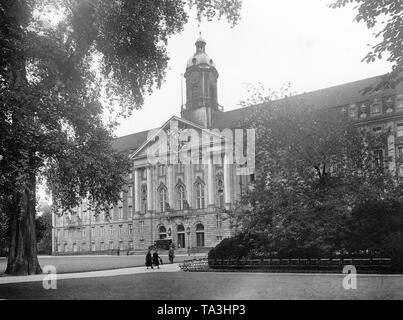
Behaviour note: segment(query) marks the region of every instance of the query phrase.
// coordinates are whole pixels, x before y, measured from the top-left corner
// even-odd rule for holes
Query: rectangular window
[[[102,238],[104,235],[104,226],[101,226],[100,231]]]
[[[203,247],[205,246],[204,241],[205,243],[204,238],[204,232],[197,232],[196,235],[196,246],[199,247]]]
[[[374,163],[376,167],[383,167],[383,150],[381,149],[377,149],[375,150],[374,151]]]
[[[121,225],[119,225],[119,236],[122,236],[123,230],[123,226]]]
[[[403,123],[398,123],[397,126],[397,137],[403,137]]]
[[[91,236],[95,236],[95,227],[92,227],[91,232]]]
[[[133,217],[133,208],[134,207],[130,206],[128,208],[128,217],[129,219]]]
[[[109,231],[109,235],[112,236],[113,236],[113,225],[110,225]]]
[[[104,244],[102,241],[100,245],[100,250],[103,251],[105,250]]]
[[[128,225],[129,229],[129,235],[132,235],[133,231],[133,225],[131,224]]]
[[[121,207],[119,207],[119,212],[118,210],[119,214],[119,218],[118,216],[119,219],[123,219],[123,208]]]

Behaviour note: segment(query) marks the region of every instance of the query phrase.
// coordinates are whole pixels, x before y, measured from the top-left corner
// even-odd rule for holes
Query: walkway
[[[57,280],[70,279],[92,278],[99,277],[106,277],[137,274],[147,273],[170,272],[176,272],[180,271],[179,263],[175,263],[173,264],[165,264],[160,266],[160,269],[148,269],[144,266],[145,267],[137,267],[116,269],[99,271],[72,273],[57,274]],[[20,283],[41,281],[45,278],[46,274],[39,274],[41,275],[17,276],[6,276],[0,277],[0,284]]]

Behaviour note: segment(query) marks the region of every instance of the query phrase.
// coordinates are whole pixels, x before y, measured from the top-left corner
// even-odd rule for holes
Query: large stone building
[[[260,105],[225,112],[218,102],[217,80],[219,75],[214,62],[205,52],[206,42],[200,37],[196,42],[196,52],[187,63],[185,75],[186,83],[186,102],[181,109],[181,117],[172,117],[160,128],[117,138],[113,145],[120,151],[130,151],[130,156],[133,162],[133,171],[127,178],[127,188],[121,192],[122,201],[111,209],[108,218],[105,212],[95,217],[85,201],[72,214],[53,217],[53,253],[75,253],[92,251],[99,252],[118,249],[145,250],[158,239],[172,239],[178,249],[196,248],[200,251],[214,246],[224,238],[232,235],[235,231],[229,213],[240,209],[238,201],[254,174],[239,174],[239,165],[222,161],[225,157],[222,151],[214,151],[214,143],[210,143],[213,155],[218,157],[220,161],[213,161],[210,155],[200,164],[189,164],[158,161],[151,163],[149,155],[159,137],[172,135],[172,123],[177,126],[178,130],[190,128],[199,134],[206,134],[210,137],[216,134],[208,129],[236,129],[242,120],[253,110],[268,107]],[[388,164],[390,169],[403,176],[403,170],[396,160],[399,154],[403,156],[403,88],[402,83],[394,89],[378,92],[364,93],[366,88],[379,83],[381,77],[375,77],[299,95],[305,104],[323,108],[338,108],[358,123],[376,131],[392,128],[387,144],[384,149],[377,151],[380,161],[386,157],[393,159]],[[168,160],[171,152],[168,147],[166,154]],[[160,156],[164,153],[157,150]]]

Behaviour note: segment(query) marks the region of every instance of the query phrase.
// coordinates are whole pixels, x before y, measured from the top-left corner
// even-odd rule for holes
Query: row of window
[[[403,138],[403,122],[396,124],[396,134],[397,138]],[[381,133],[383,129],[383,127],[381,126],[376,126],[372,128],[372,131],[375,133]]]
[[[62,229],[60,229],[58,234],[60,238],[61,237],[64,236],[64,238],[73,237],[79,237],[80,235],[84,238],[87,237],[87,229],[88,228],[84,227],[83,228],[73,229],[64,229],[64,234]],[[115,229],[113,225],[110,225],[108,229],[104,226],[95,227],[91,227],[91,236],[94,237],[99,236],[104,237],[105,235],[105,229],[109,230],[107,232],[109,236],[114,236],[115,231],[113,230]],[[121,236],[125,234],[126,234],[123,225],[119,225],[117,229],[118,235]],[[127,230],[128,234],[132,236],[133,230],[133,225],[129,224]]]
[[[128,246],[126,247],[123,241],[121,241],[115,244],[114,240],[107,243],[103,242],[98,243],[92,242],[90,247],[87,247],[86,241],[80,244],[74,243],[70,246],[66,243],[62,244],[58,243],[57,248],[58,252],[72,252],[89,251],[87,250],[94,251],[101,251],[117,249],[123,250],[126,249],[133,249],[133,242],[131,241],[128,242]]]
[[[357,118],[359,114],[361,119],[370,114],[371,115],[379,115],[383,113],[382,110],[384,104],[386,108],[386,112],[393,112],[393,103],[395,106],[395,111],[403,111],[403,95],[397,95],[396,99],[394,104],[392,98],[387,99],[384,103],[381,99],[374,99],[371,104],[365,102],[360,105],[355,104],[351,104],[348,108],[348,116],[351,118]],[[347,111],[344,107],[342,111]]]

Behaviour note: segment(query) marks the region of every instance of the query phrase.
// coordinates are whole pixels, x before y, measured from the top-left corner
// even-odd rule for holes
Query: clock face
[[[190,82],[193,84],[197,83],[199,80],[199,76],[198,72],[192,72],[190,75]]]

